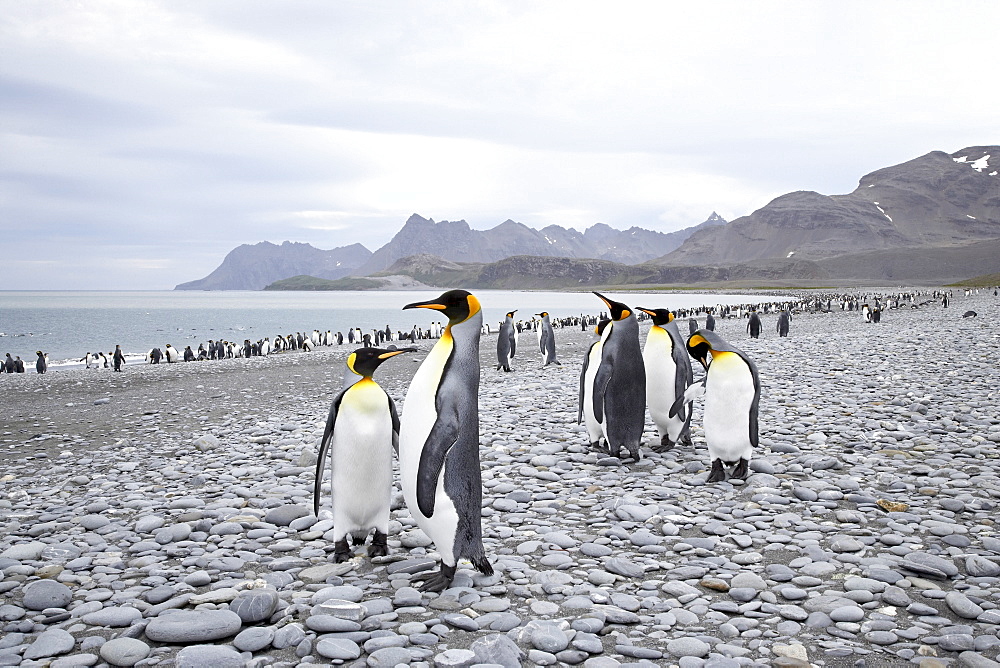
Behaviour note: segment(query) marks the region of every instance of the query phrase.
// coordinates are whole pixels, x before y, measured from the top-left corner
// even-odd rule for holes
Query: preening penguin
[[[661,445],[669,448],[679,443],[691,444],[690,428],[691,410],[687,405],[682,406],[674,415],[670,415],[670,410],[677,398],[682,396],[692,382],[693,372],[685,341],[680,333],[672,313],[666,309],[651,309],[636,307],[653,318],[653,324],[648,333],[642,355],[646,373],[646,402],[661,439]]]
[[[638,461],[645,416],[646,377],[638,335],[639,331],[638,323],[632,310],[627,305],[608,299],[599,293],[594,292],[608,307],[612,321],[602,335],[600,363],[594,376],[592,393],[594,418],[599,423],[610,454],[617,457],[622,448],[627,449],[632,458]]]
[[[691,336],[686,345],[690,355],[699,361],[706,370],[704,382],[693,385],[677,403],[689,401],[702,392],[705,396],[704,427],[711,468],[707,482],[717,482],[725,479],[724,465],[736,464],[731,477],[746,479],[753,450],[758,445],[758,409],[760,394],[760,382],[756,366],[744,352],[730,345],[716,333],[702,329]]]
[[[513,321],[515,310],[507,313],[504,321],[500,328],[497,343],[497,359],[498,361],[497,370],[503,369],[506,373],[512,371],[511,364],[516,351],[516,336]]]
[[[340,392],[332,403],[318,454],[314,486],[314,514],[319,514],[322,487],[328,456],[330,461],[336,562],[345,561],[351,557],[347,539],[349,533],[355,545],[363,543],[371,529],[375,530],[368,556],[383,556],[388,553],[387,537],[392,486],[392,456],[398,440],[399,420],[394,402],[371,377],[382,362],[405,352],[414,352],[414,348],[394,349],[361,348],[351,353],[346,360],[347,368],[358,377],[357,381]]]
[[[555,339],[548,312],[543,312],[538,314],[542,319],[539,325],[538,336],[540,352],[543,360],[543,367],[553,363],[562,366],[556,358]]]
[[[592,343],[584,357],[580,378],[578,418],[578,424],[585,424],[589,437],[589,442],[595,449],[600,448],[603,435],[600,423],[595,419],[593,396],[594,377],[600,365],[604,331],[610,323],[610,319],[602,318],[598,323],[594,331],[598,336],[598,340]]]
[[[451,290],[432,300],[407,305],[403,309],[426,308],[441,311],[449,320],[439,339],[415,373],[406,395],[399,440],[399,465],[403,495],[411,514],[425,534],[433,540],[442,559],[441,570],[423,578],[425,591],[441,591],[449,586],[454,576],[458,559],[466,558],[483,574],[492,575],[493,569],[486,556],[482,541],[481,512],[482,487],[479,451],[478,391],[480,378],[479,347],[482,319],[481,306],[475,296],[464,290]]]

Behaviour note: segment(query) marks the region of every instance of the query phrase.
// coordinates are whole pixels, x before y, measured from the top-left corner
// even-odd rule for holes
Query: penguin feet
[[[682,434],[678,440],[678,444],[684,446],[689,447],[693,446],[692,438],[689,432],[684,432],[686,433]]]
[[[722,461],[721,459],[715,459],[712,463],[711,471],[706,482],[711,483],[720,482],[725,480],[726,476]]]
[[[661,449],[668,450],[673,448],[675,444],[669,437],[669,435],[665,434],[661,437],[660,441]]]
[[[453,581],[456,570],[456,565],[448,566],[442,563],[439,571],[427,574],[420,574],[410,579],[414,582],[422,582],[423,584],[419,587],[420,591],[429,592],[440,592],[449,587]]]
[[[346,536],[335,543],[334,559],[335,563],[341,563],[351,559],[351,551],[348,545],[347,537]]]
[[[734,469],[731,477],[743,480],[746,480],[748,476],[748,468],[749,460],[745,458],[741,458]]]
[[[387,534],[383,533],[376,529],[372,541],[371,545],[368,550],[369,558],[379,556],[388,556]]]

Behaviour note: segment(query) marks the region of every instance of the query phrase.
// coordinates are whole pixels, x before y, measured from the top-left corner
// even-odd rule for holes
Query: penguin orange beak
[[[448,307],[433,300],[430,300],[422,302],[418,302],[405,305],[402,310],[417,308],[425,308],[443,311]]]
[[[381,354],[377,357],[382,360],[385,360],[400,354],[408,352],[414,352],[418,349],[414,348],[407,348],[403,349],[399,349]]]
[[[655,312],[649,309],[641,307],[636,307],[636,309],[643,312],[652,317],[655,317]]]
[[[611,303],[606,297],[599,293],[595,291],[593,291],[593,295],[594,294],[600,298],[606,304],[609,309],[613,309],[613,307]]]

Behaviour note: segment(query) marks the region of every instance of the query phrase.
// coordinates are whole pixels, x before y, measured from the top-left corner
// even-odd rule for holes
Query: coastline
[[[1000,336],[1000,302],[991,292],[941,305],[885,311],[881,324],[863,324],[857,311],[795,315],[787,340],[775,337],[773,315],[765,316],[762,339],[748,340],[744,320],[720,320],[716,330],[755,359],[762,377],[761,442],[747,483],[706,485],[707,465],[699,409],[693,422],[694,447],[654,452],[655,431],[647,420],[642,461],[616,462],[592,452],[575,418],[580,359],[594,337],[577,329],[555,330],[561,367],[540,368],[533,332],[520,335],[514,373],[495,372],[495,335],[482,337],[480,408],[485,543],[498,575],[485,579],[461,564],[454,588],[439,595],[412,593],[407,570],[433,554],[402,503],[393,503],[388,558],[371,563],[362,547],[347,564],[331,564],[332,545],[304,514],[285,523],[278,510],[310,505],[313,454],[352,346],[221,362],[127,366],[123,374],[74,371],[26,377],[7,386],[0,428],[1,592],[0,629],[17,641],[22,666],[44,630],[62,629],[74,638],[72,649],[53,656],[99,655],[102,641],[143,638],[155,662],[173,662],[189,643],[151,641],[142,632],[152,620],[176,610],[224,611],[248,582],[264,581],[280,603],[266,620],[236,630],[271,629],[271,640],[257,651],[228,635],[212,643],[259,665],[297,665],[305,657],[326,661],[333,648],[359,648],[361,661],[389,648],[430,663],[451,651],[482,650],[483,640],[538,665],[560,655],[592,667],[650,661],[658,665],[702,665],[705,659],[742,665],[790,665],[869,657],[906,663],[926,647],[940,658],[996,660],[1000,641],[1000,577],[981,574],[1000,562],[996,508],[1000,500],[1000,469],[995,360],[981,353]],[[26,586],[41,578],[62,582],[72,591],[66,620],[23,606]],[[420,352],[386,363],[375,377],[400,406],[411,375],[434,341],[418,341]],[[329,631],[315,620],[325,596],[356,605],[357,631]],[[161,603],[148,594],[161,586],[172,590]],[[880,499],[907,506],[886,513]],[[69,544],[68,559],[49,549]],[[294,645],[273,641],[286,635],[298,638]],[[106,623],[117,612],[127,623]]]

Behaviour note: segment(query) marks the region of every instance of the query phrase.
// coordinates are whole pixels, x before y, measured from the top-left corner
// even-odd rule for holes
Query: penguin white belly
[[[348,533],[367,532],[373,528],[387,534],[392,485],[392,427],[387,398],[383,390],[373,381],[360,381],[343,397],[338,415],[330,453],[333,476],[333,515],[336,540]]]
[[[443,481],[447,466],[447,460],[442,468],[436,488],[434,512],[432,517],[425,517],[418,508],[416,488],[421,453],[429,435],[438,418],[435,401],[443,370],[453,348],[453,339],[447,331],[432,349],[413,377],[405,398],[399,436],[399,453],[401,486],[406,504],[417,524],[434,543],[445,565],[454,565],[453,549],[458,521],[458,515],[453,502],[444,491]]]
[[[750,414],[755,394],[753,376],[748,366],[738,355],[731,353],[713,353],[713,358],[709,368],[705,394],[704,426],[710,461],[720,459],[724,462],[734,462],[742,458],[750,460],[753,448],[749,434]]]
[[[583,408],[584,423],[588,432],[590,443],[598,443],[604,436],[602,426],[597,420],[594,413],[593,390],[594,380],[601,362],[602,342],[599,342],[590,349],[588,364],[584,379]]]
[[[684,425],[684,421],[678,415],[673,418],[669,417],[669,411],[675,400],[675,381],[677,370],[676,365],[672,357],[672,341],[668,333],[662,328],[655,326],[650,329],[643,352],[643,357],[646,374],[646,401],[652,418],[657,427],[658,433],[661,438],[666,434],[675,443]]]

